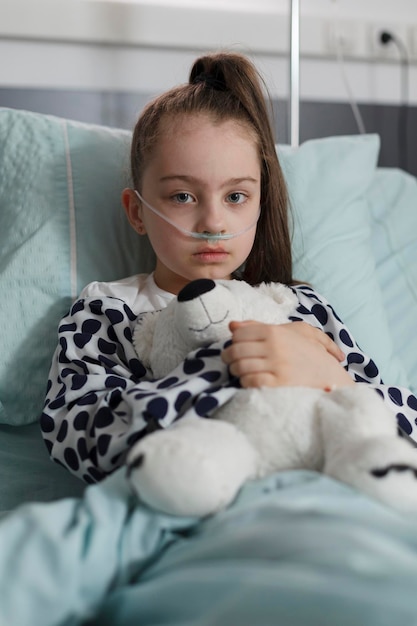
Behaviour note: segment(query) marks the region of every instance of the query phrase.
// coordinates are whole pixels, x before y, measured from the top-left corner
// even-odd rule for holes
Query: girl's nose
[[[226,232],[224,209],[221,204],[220,200],[210,199],[201,204],[200,211],[198,218],[197,230],[198,232],[221,233]]]

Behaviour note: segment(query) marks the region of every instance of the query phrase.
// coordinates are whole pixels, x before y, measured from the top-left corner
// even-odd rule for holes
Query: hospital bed
[[[335,481],[311,471],[284,472],[245,486],[234,503],[226,510],[204,520],[163,516],[140,505],[129,492],[122,469],[99,485],[88,487],[49,459],[38,425],[58,323],[82,287],[92,280],[110,280],[152,269],[153,255],[145,239],[137,237],[126,222],[120,206],[120,190],[129,183],[129,132],[26,111],[2,108],[0,112],[0,282],[1,286],[0,319],[2,354],[0,376],[0,626],[43,626],[60,624],[218,626],[385,625],[417,623],[415,592],[417,581],[417,520],[400,514]],[[366,134],[323,138],[277,147],[289,189],[293,218],[294,275],[307,281],[327,297],[363,348],[377,363],[385,380],[417,391],[417,180],[402,170],[378,167],[379,136]]]

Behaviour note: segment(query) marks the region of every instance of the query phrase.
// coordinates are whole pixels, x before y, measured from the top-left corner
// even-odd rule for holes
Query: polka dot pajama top
[[[219,354],[225,342],[195,351],[163,380],[153,380],[136,355],[132,342],[132,335],[139,313],[164,308],[174,296],[157,288],[152,275],[142,274],[112,283],[93,283],[87,286],[59,326],[59,340],[50,371],[46,400],[41,418],[41,429],[51,457],[88,483],[97,482],[123,464],[127,453],[134,442],[159,427],[167,427],[176,419],[185,415],[210,416],[216,407],[230,399],[238,387],[238,382],[219,366]],[[292,288],[300,303],[292,321],[302,320],[325,331],[346,353],[345,367],[355,381],[372,384],[395,414],[403,431],[417,441],[417,398],[408,390],[383,384],[373,361],[360,350],[348,330],[327,302],[309,286],[302,285]]]

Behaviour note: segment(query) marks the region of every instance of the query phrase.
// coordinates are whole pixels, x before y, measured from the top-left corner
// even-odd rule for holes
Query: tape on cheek
[[[243,229],[234,233],[218,233],[200,232],[190,231],[181,227],[146,201],[137,190],[134,190],[140,201],[152,212],[183,234],[190,237],[207,241],[216,241],[233,239],[244,234],[256,226],[260,216],[260,208],[257,214],[256,218],[253,222]]]

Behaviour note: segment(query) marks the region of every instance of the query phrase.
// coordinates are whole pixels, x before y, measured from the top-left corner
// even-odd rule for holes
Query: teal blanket
[[[387,626],[417,624],[417,519],[409,519],[322,475],[303,471],[286,472],[246,485],[232,506],[215,516],[202,520],[170,517],[156,513],[136,504],[121,470],[101,484],[89,487],[82,498],[65,499],[53,503],[25,505],[0,522],[0,626],[163,626]]]

